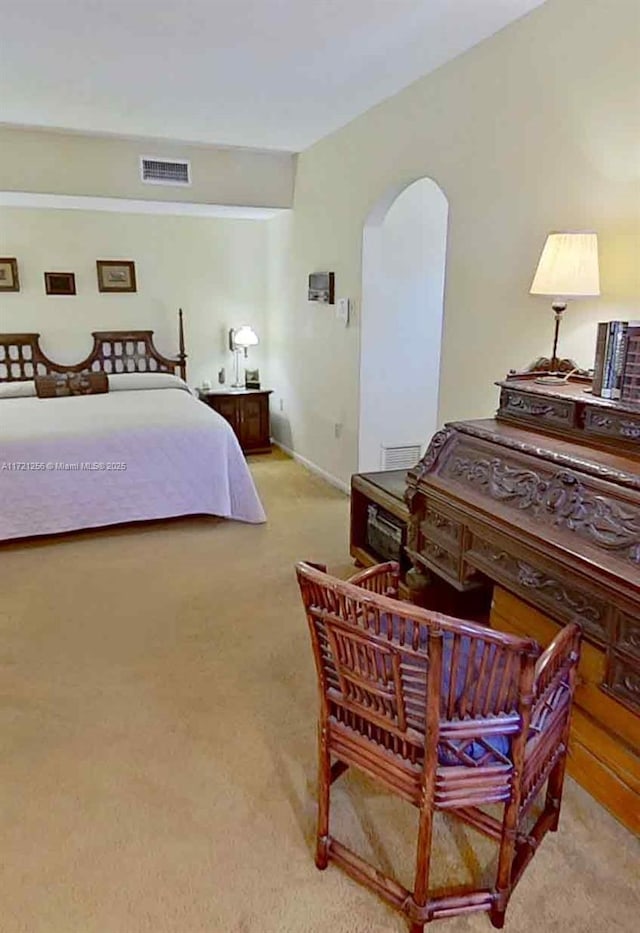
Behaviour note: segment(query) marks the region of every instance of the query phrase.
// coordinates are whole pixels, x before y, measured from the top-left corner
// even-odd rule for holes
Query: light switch
[[[338,298],[336,302],[336,309],[335,313],[337,319],[347,326],[349,321],[350,303],[349,298]]]

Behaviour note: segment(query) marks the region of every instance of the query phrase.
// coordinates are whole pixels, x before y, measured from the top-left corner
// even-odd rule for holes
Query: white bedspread
[[[229,423],[181,387],[110,392],[106,394],[45,399],[33,398],[0,398],[0,540],[101,526],[117,523],[203,513],[258,523],[266,518],[241,449]]]

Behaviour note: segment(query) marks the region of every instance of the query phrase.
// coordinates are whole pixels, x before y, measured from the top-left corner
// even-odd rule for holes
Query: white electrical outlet
[[[334,426],[334,435],[336,439],[340,438],[342,434],[343,424],[341,423],[335,423]]]
[[[284,402],[283,398],[280,398],[279,401],[279,411],[282,412],[284,411]]]

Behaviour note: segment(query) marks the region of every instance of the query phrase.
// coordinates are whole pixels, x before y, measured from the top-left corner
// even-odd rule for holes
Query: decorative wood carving
[[[435,433],[425,453],[419,462],[413,469],[408,472],[407,481],[407,490],[405,496],[405,501],[409,507],[411,504],[412,498],[421,479],[433,469],[453,432],[452,426],[448,425]]]
[[[451,459],[443,473],[467,485],[481,489],[483,493],[516,509],[529,512],[540,522],[563,528],[589,540],[600,548],[622,552],[631,563],[640,564],[640,507],[624,506],[606,496],[598,495],[587,489],[580,476],[569,470],[561,470],[548,477],[541,471],[529,470],[498,456],[491,458],[479,457],[472,451],[465,455],[459,455]]]
[[[618,697],[627,705],[640,713],[640,674],[629,660],[613,655],[608,680],[609,692]]]
[[[421,530],[425,536],[431,535],[442,539],[446,542],[458,546],[461,544],[463,526],[457,522],[436,509],[432,505],[427,504],[421,526]]]
[[[599,434],[616,437],[632,441],[640,441],[640,411],[636,418],[629,414],[604,413],[596,410],[588,409],[585,413],[585,431],[595,434]]]
[[[622,612],[618,614],[616,648],[627,653],[640,657],[640,620],[635,619],[627,613]]]
[[[429,561],[437,565],[447,573],[453,577],[457,577],[459,560],[457,556],[449,552],[447,549],[436,543],[427,539],[422,541],[419,553]]]
[[[598,438],[598,444],[614,448],[618,442],[631,449],[635,448],[640,454],[640,408],[637,404],[600,398],[591,394],[584,380],[571,378],[565,383],[553,386],[537,384],[535,380],[515,376],[497,384],[501,386],[500,406],[497,415],[498,420],[513,423],[521,423],[527,428],[535,421],[544,431],[553,431],[564,437],[572,437],[585,439],[585,435]]]
[[[500,405],[502,413],[515,413],[524,417],[536,419],[543,419],[563,425],[569,424],[573,421],[574,409],[573,403],[551,399],[547,399],[519,392],[503,389],[501,395]]]
[[[449,426],[456,434],[485,441],[497,451],[510,450],[529,458],[534,458],[537,465],[543,466],[548,464],[573,470],[579,469],[581,473],[621,487],[640,490],[640,474],[634,458],[640,456],[640,448],[637,454],[624,457],[628,469],[617,468],[616,464],[622,462],[621,458],[597,459],[589,457],[589,449],[566,444],[553,446],[553,443],[545,443],[545,436],[540,431],[540,425],[535,431],[529,424],[526,431],[509,432],[507,428],[491,419],[486,420],[454,423]],[[623,457],[629,453],[625,450],[620,452]],[[582,440],[584,444],[588,439],[583,436]]]
[[[608,633],[607,617],[608,613],[607,603],[592,593],[578,588],[523,559],[476,535],[472,535],[470,547],[465,553],[465,559],[487,571],[490,577],[499,568],[501,582],[512,583],[525,594],[535,592],[541,605],[550,606],[567,621],[579,621],[591,635],[599,641],[606,641]]]

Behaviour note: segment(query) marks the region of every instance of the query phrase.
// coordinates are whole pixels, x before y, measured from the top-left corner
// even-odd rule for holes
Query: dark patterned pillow
[[[35,376],[35,386],[37,398],[47,398],[65,396],[69,396],[71,393],[66,374],[53,374],[49,375]]]
[[[71,395],[81,395],[102,394],[108,392],[109,387],[107,374],[103,372],[93,372],[89,373],[68,374],[68,380]]]
[[[46,398],[79,395],[101,394],[109,391],[108,376],[102,372],[93,373],[55,374],[35,377],[36,394],[40,398]]]

